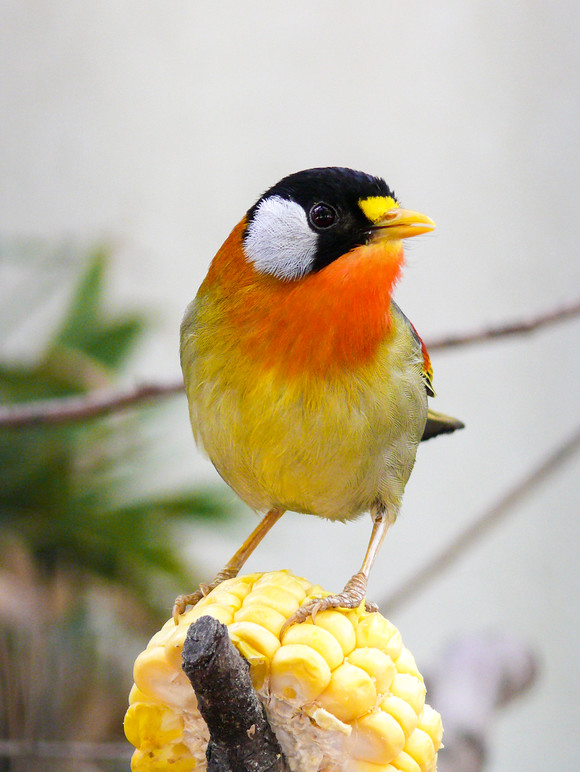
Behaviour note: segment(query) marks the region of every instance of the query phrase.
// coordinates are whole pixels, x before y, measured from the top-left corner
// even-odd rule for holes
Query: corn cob
[[[399,631],[379,613],[366,613],[363,604],[356,610],[325,610],[307,622],[287,628],[280,641],[280,631],[285,621],[304,601],[327,594],[323,589],[285,571],[252,574],[225,581],[182,616],[178,626],[170,619],[152,639],[135,661],[133,686],[125,719],[125,735],[135,747],[131,767],[134,772],[201,772],[206,769],[205,751],[209,734],[197,707],[195,694],[181,667],[181,652],[189,624],[207,614],[226,624],[233,643],[250,664],[251,678],[293,772],[434,772],[443,733],[440,715],[425,703],[425,687],[412,655],[404,646]]]

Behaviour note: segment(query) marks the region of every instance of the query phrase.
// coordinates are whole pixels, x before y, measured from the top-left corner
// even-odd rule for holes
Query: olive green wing
[[[397,313],[408,328],[423,359],[421,374],[428,397],[435,397],[433,385],[433,372],[428,352],[424,343],[414,326],[407,317],[401,310],[397,304],[393,302],[391,307],[393,312]],[[463,422],[453,417],[429,409],[426,423],[423,435],[421,441],[427,440],[440,434],[451,433],[459,429],[465,428]]]

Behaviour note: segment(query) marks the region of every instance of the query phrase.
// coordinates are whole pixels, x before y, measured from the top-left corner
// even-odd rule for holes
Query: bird
[[[365,599],[369,573],[389,527],[395,522],[420,441],[464,427],[461,421],[428,408],[428,398],[434,396],[432,368],[427,350],[416,330],[392,298],[404,264],[403,240],[432,231],[436,224],[425,214],[402,208],[394,192],[382,178],[344,167],[319,167],[290,174],[268,189],[245,214],[216,254],[193,302],[187,308],[181,327],[180,357],[194,438],[226,483],[263,519],[211,584],[202,584],[197,592],[177,597],[172,611],[175,620],[219,583],[236,576],[251,553],[286,510],[344,522],[370,512],[372,523],[371,537],[361,566],[339,594],[313,599],[299,608],[286,625],[301,622],[327,608],[356,608]],[[378,607],[366,600],[370,612]]]

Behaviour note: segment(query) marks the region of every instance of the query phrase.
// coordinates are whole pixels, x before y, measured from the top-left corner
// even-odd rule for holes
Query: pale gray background
[[[150,306],[158,322],[157,333],[134,363],[133,377],[168,381],[178,376],[177,331],[183,309],[196,290],[216,249],[259,194],[284,174],[314,165],[347,165],[386,177],[406,206],[428,213],[439,225],[435,233],[410,245],[406,273],[396,297],[425,338],[529,315],[574,298],[580,290],[578,235],[580,6],[572,2],[375,2],[261,0],[256,2],[3,0],[0,6],[0,235],[82,240],[108,239],[117,250],[111,289],[119,306]],[[463,630],[505,629],[530,640],[541,656],[543,673],[533,691],[499,717],[493,729],[494,751],[490,766],[496,772],[577,769],[579,742],[578,516],[577,457],[515,511],[509,519],[393,618],[424,670],[449,638]],[[578,321],[536,335],[433,356],[438,408],[461,416],[469,427],[461,434],[422,447],[399,521],[387,540],[371,582],[370,595],[384,597],[575,427],[579,419]],[[358,566],[370,531],[367,518],[346,527],[288,514],[250,562],[250,570],[286,567],[337,590]],[[192,447],[184,403],[165,451],[175,471],[165,486],[218,476]],[[192,548],[211,575],[250,529],[253,516],[246,515],[225,535],[198,534]],[[18,348],[16,342],[4,341],[4,355]],[[41,331],[31,310],[29,332]]]

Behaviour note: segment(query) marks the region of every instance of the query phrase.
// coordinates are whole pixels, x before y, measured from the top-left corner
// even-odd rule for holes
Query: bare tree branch
[[[16,427],[60,424],[83,421],[117,412],[146,402],[183,392],[183,383],[179,381],[166,384],[147,384],[123,390],[99,390],[89,394],[77,397],[61,398],[0,407],[0,427]],[[444,336],[426,343],[430,351],[441,350],[468,345],[472,345],[498,338],[530,333],[548,325],[580,315],[580,299],[572,303],[524,321],[509,322],[473,332]]]
[[[146,384],[122,391],[116,390],[97,390],[84,396],[51,399],[0,407],[0,427],[14,427],[59,424],[82,421],[107,415],[134,406],[182,392],[184,383],[180,382],[161,384]]]
[[[431,351],[446,349],[467,345],[471,345],[498,338],[534,332],[538,329],[580,314],[580,298],[574,302],[568,305],[554,309],[546,313],[535,316],[527,320],[523,320],[491,326],[482,330],[465,333],[447,335],[429,342],[427,348]]]
[[[381,608],[387,609],[390,613],[394,608],[407,602],[423,588],[429,584],[440,574],[447,570],[468,548],[472,547],[493,527],[506,517],[520,501],[530,494],[532,490],[542,483],[559,468],[580,449],[580,426],[575,432],[550,453],[489,509],[473,521],[436,555],[432,558],[407,581],[379,604]]]
[[[230,639],[226,625],[209,616],[203,616],[189,626],[183,649],[183,669],[190,681],[197,697],[199,710],[210,731],[210,739],[206,753],[208,772],[291,772],[274,733],[268,722],[265,709],[254,690],[249,673],[249,663],[237,652]]]

